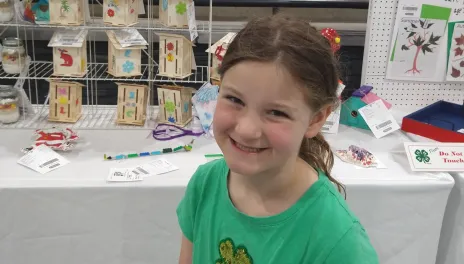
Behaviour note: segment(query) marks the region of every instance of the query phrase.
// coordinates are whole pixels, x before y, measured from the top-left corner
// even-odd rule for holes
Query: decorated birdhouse
[[[159,108],[158,123],[170,123],[175,124],[180,126],[184,126],[190,122],[192,118],[192,97],[194,89],[192,88],[179,86],[161,85],[157,88],[158,94]]]
[[[70,82],[54,80],[50,80],[49,98],[49,121],[74,123],[78,121],[82,114],[82,90],[83,84],[75,82]]]
[[[83,77],[87,72],[87,61],[86,38],[87,31],[83,30],[79,31],[77,30],[67,30],[63,31],[59,31],[55,32],[47,47],[53,47],[53,75],[58,76],[74,76]]]
[[[370,130],[369,126],[367,124],[364,119],[359,112],[359,109],[378,100],[382,100],[387,109],[391,109],[391,104],[379,97],[371,91],[374,88],[371,86],[363,86],[353,92],[353,94],[347,100],[342,103],[340,117],[340,123],[345,125],[359,128],[363,129]]]
[[[220,80],[220,77],[218,73],[218,69],[221,64],[224,57],[227,51],[229,45],[233,40],[235,37],[236,33],[229,33],[226,35],[205,51],[211,53],[212,53],[212,62],[210,72],[211,79],[218,81]]]
[[[84,23],[84,0],[49,0],[49,8],[50,24],[71,25],[80,25]]]
[[[146,111],[148,99],[148,85],[133,84],[121,83],[116,83],[118,86],[117,121],[118,124],[123,124],[136,125],[143,126],[145,122],[146,118]]]
[[[168,27],[181,28],[188,28],[188,18],[187,11],[188,5],[194,0],[159,0],[159,19],[162,24]]]
[[[147,48],[146,44],[142,42],[143,45],[138,45],[138,42],[136,45],[124,46],[118,40],[115,35],[114,31],[106,31],[109,40],[108,43],[108,72],[112,75],[117,77],[121,77],[138,76],[142,74],[141,69],[141,62],[142,50]]]
[[[184,78],[189,76],[192,74],[192,70],[196,70],[196,66],[195,59],[193,51],[193,43],[183,35],[176,35],[172,34],[158,33],[160,39],[159,42],[160,49],[159,52],[159,70],[158,75],[173,78]]]
[[[139,7],[139,0],[103,0],[103,17],[104,23],[117,26],[126,26],[133,25],[138,23]]]

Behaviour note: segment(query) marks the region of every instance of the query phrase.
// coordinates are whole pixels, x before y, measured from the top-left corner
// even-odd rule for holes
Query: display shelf
[[[156,125],[156,119],[158,112],[158,106],[150,106],[149,108],[147,121],[146,121],[144,126],[124,125],[116,124],[117,114],[117,105],[111,106],[91,106],[87,105],[83,106],[82,117],[75,123],[61,123],[48,121],[49,110],[48,105],[32,105],[37,114],[22,116],[18,122],[11,124],[4,124],[0,123],[0,129],[40,129],[56,127],[64,127],[74,129],[103,129],[107,130],[116,129],[153,129]]]
[[[24,79],[47,80],[58,79],[63,80],[86,81],[86,80],[93,81],[107,81],[130,82],[141,82],[152,81],[164,83],[204,83],[207,75],[207,66],[197,66],[197,69],[193,71],[193,74],[184,79],[176,79],[155,75],[158,69],[158,66],[152,65],[142,64],[142,76],[130,77],[114,77],[108,73],[108,63],[89,63],[87,67],[88,72],[85,76],[79,77],[56,76],[52,76],[53,72],[53,63],[44,61],[35,61],[30,64],[28,77],[21,77],[18,75],[6,74],[0,66],[0,79]],[[150,70],[153,74],[151,79],[149,74]]]
[[[54,30],[58,28],[69,29],[88,29],[94,31],[101,31],[110,30],[125,29],[129,28],[133,29],[146,30],[153,30],[157,32],[183,32],[188,33],[190,29],[186,28],[171,28],[165,26],[156,19],[153,19],[150,23],[149,19],[139,18],[139,23],[131,26],[117,26],[113,25],[105,24],[101,18],[95,18],[82,25],[78,25],[74,26],[66,25],[42,24],[35,24],[28,22],[24,21],[20,21],[0,22],[0,27],[8,27],[31,28],[48,28]],[[209,21],[201,21],[197,20],[196,23],[198,32],[209,32]]]

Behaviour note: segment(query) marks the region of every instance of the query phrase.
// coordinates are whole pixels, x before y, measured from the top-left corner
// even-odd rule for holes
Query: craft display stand
[[[48,89],[44,92],[38,88],[50,86],[43,82],[58,81],[76,82],[82,84],[82,98],[78,104],[82,103],[81,116],[71,119],[73,129],[152,129],[158,115],[157,85],[172,85],[191,86],[205,83],[210,78],[211,55],[208,55],[208,65],[195,65],[193,55],[192,46],[188,27],[162,24],[154,15],[159,7],[152,2],[144,5],[145,16],[139,16],[137,24],[121,27],[120,22],[107,24],[102,14],[97,13],[98,8],[92,8],[88,11],[86,3],[81,13],[85,19],[82,23],[65,20],[65,24],[44,25],[25,22],[18,17],[7,23],[0,22],[0,26],[9,30],[0,31],[0,38],[13,37],[22,39],[29,60],[28,67],[24,69],[25,74],[7,74],[0,65],[0,84],[7,84],[16,82],[32,104],[29,109],[33,109],[20,117],[20,121],[12,124],[0,124],[0,129],[41,129],[55,127],[66,127],[70,125],[63,122],[53,122],[49,120],[50,102],[54,106],[57,102],[53,99]],[[137,64],[137,74],[125,75],[110,70],[108,60],[102,58],[97,50],[97,38],[100,41],[102,35],[106,37],[105,32],[111,30],[120,30],[124,28],[136,28],[148,43],[145,49],[139,49],[141,54],[140,71]],[[134,122],[118,122],[118,105],[107,105],[101,104],[102,93],[101,88],[103,82],[111,82],[117,90],[117,83],[139,84],[148,86],[147,96],[143,101],[145,123]],[[75,53],[65,52],[58,46],[52,54],[53,47],[49,47],[50,54],[38,54],[37,35],[38,28],[49,31],[51,37],[56,30],[68,30],[71,22],[78,24],[78,28],[88,31],[86,40],[75,50],[79,50],[79,58]],[[160,39],[154,32],[162,32],[183,36],[178,59],[179,67],[173,68],[172,75],[163,75],[160,69],[160,63],[155,46]],[[212,0],[209,4],[209,21],[196,21],[199,36],[208,39],[208,46],[211,46],[212,14]],[[79,72],[70,72],[61,65],[54,65],[61,62],[65,59],[71,64],[82,66]],[[175,11],[176,5],[184,2],[178,1],[169,1],[169,8]],[[70,0],[69,3],[80,3],[80,0]],[[117,97],[113,96],[113,101],[117,104]],[[20,105],[21,109],[27,109],[26,105]],[[58,2],[49,2],[55,6]],[[73,55],[73,64],[69,59]],[[103,0],[98,4],[103,5]],[[134,8],[134,12],[140,12]],[[130,54],[125,52],[124,56]]]
[[[365,85],[370,85],[374,87],[378,96],[393,104],[394,106],[419,107],[428,105],[440,100],[444,100],[456,103],[462,103],[464,99],[464,83],[438,83],[411,81],[402,81],[388,80],[385,78],[389,53],[396,16],[397,10],[398,0],[371,0],[369,5],[364,52],[363,66],[361,83]]]

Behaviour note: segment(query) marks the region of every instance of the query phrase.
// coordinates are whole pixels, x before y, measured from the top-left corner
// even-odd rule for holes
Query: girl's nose
[[[250,115],[245,115],[238,119],[238,120],[235,128],[236,132],[241,138],[246,139],[255,139],[260,138],[262,134],[262,130],[260,125],[261,123],[259,119],[255,118]]]

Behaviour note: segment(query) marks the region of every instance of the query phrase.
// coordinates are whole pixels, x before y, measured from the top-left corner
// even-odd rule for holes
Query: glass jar
[[[14,16],[15,12],[14,7],[14,0],[0,0],[0,22],[7,22],[12,20]]]
[[[17,90],[13,86],[7,85],[0,85],[0,122],[5,124],[14,123],[18,121],[20,117],[20,113],[18,104],[19,100],[19,94]]]
[[[3,40],[2,59],[2,66],[4,71],[8,74],[18,74],[24,69],[26,61],[26,54],[22,39],[9,37]]]

